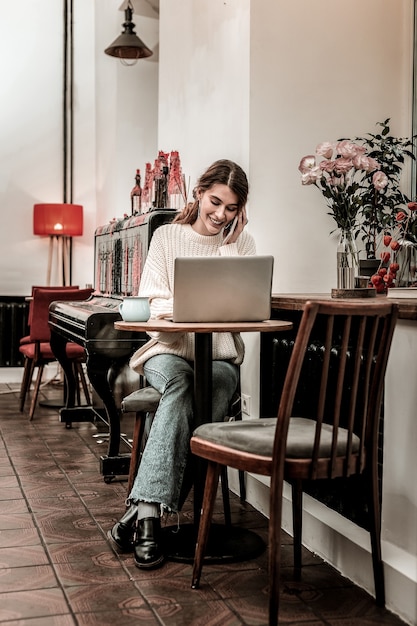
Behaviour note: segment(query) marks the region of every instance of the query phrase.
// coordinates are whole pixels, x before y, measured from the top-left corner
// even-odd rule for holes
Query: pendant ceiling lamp
[[[145,58],[151,56],[153,53],[134,32],[135,25],[132,21],[133,8],[130,0],[125,10],[125,21],[123,24],[123,32],[110,46],[105,49],[105,53],[109,55],[120,59],[123,65],[134,65],[141,58]]]

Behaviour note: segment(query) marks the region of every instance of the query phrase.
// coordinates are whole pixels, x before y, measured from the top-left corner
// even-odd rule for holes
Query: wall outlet
[[[250,396],[245,394],[241,394],[241,405],[242,413],[243,413],[249,416],[251,415],[251,398]]]

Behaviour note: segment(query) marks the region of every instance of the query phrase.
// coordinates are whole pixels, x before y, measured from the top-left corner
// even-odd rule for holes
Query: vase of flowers
[[[299,165],[302,185],[315,185],[322,193],[330,210],[329,213],[334,219],[340,232],[340,237],[337,252],[337,289],[353,289],[359,265],[359,259],[355,242],[355,232],[358,226],[358,218],[362,205],[362,194],[361,179],[365,173],[371,176],[370,180],[376,194],[386,185],[386,176],[381,172],[379,163],[367,154],[365,147],[349,140],[342,140],[335,143],[325,142],[318,145],[314,155],[309,155],[302,158]]]

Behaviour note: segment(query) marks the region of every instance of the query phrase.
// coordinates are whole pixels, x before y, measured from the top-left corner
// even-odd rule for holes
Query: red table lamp
[[[72,236],[81,236],[83,233],[83,209],[82,205],[63,203],[34,204],[33,216],[33,231],[35,235],[50,236],[47,275],[47,285],[51,285],[51,276],[55,246],[57,251],[56,260],[58,271],[58,276],[62,272],[62,283],[64,286],[70,284],[71,242]]]

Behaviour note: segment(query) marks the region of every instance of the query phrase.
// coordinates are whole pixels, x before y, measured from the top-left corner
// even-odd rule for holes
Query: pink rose
[[[342,157],[335,160],[335,171],[340,174],[344,174],[348,172],[353,167],[353,163],[351,159]]]
[[[378,172],[375,172],[372,178],[372,182],[376,190],[380,190],[384,189],[387,185],[388,183],[388,179],[386,175],[382,172],[380,171],[376,171]]]
[[[406,214],[402,211],[400,211],[396,214],[396,218],[395,218],[397,222],[402,222],[406,218]]]
[[[325,160],[320,162],[319,166],[321,170],[326,172],[331,173],[335,170],[336,161],[332,160]]]
[[[357,155],[353,160],[353,164],[355,168],[359,170],[359,169],[363,170],[367,172],[371,172],[380,168],[378,163],[375,159],[368,157],[364,155]]]
[[[336,144],[336,150],[342,157],[352,159],[356,156],[361,154],[365,154],[366,150],[365,148],[354,143],[348,140],[344,140]]]
[[[323,157],[329,160],[332,156],[334,147],[332,143],[328,142],[323,142],[318,145],[316,149],[316,154]]]
[[[371,168],[367,171],[380,170],[380,163],[379,165],[378,161],[371,157],[368,157],[369,163],[369,168]]]
[[[321,170],[318,166],[314,166],[316,167],[310,169],[303,172],[301,177],[301,181],[303,185],[315,184],[320,178],[322,178],[323,174]]]
[[[309,155],[304,157],[303,157],[300,162],[298,169],[303,174],[307,172],[316,166],[316,159],[314,155]]]
[[[407,205],[409,210],[412,211],[416,211],[417,209],[417,202],[409,202]]]

